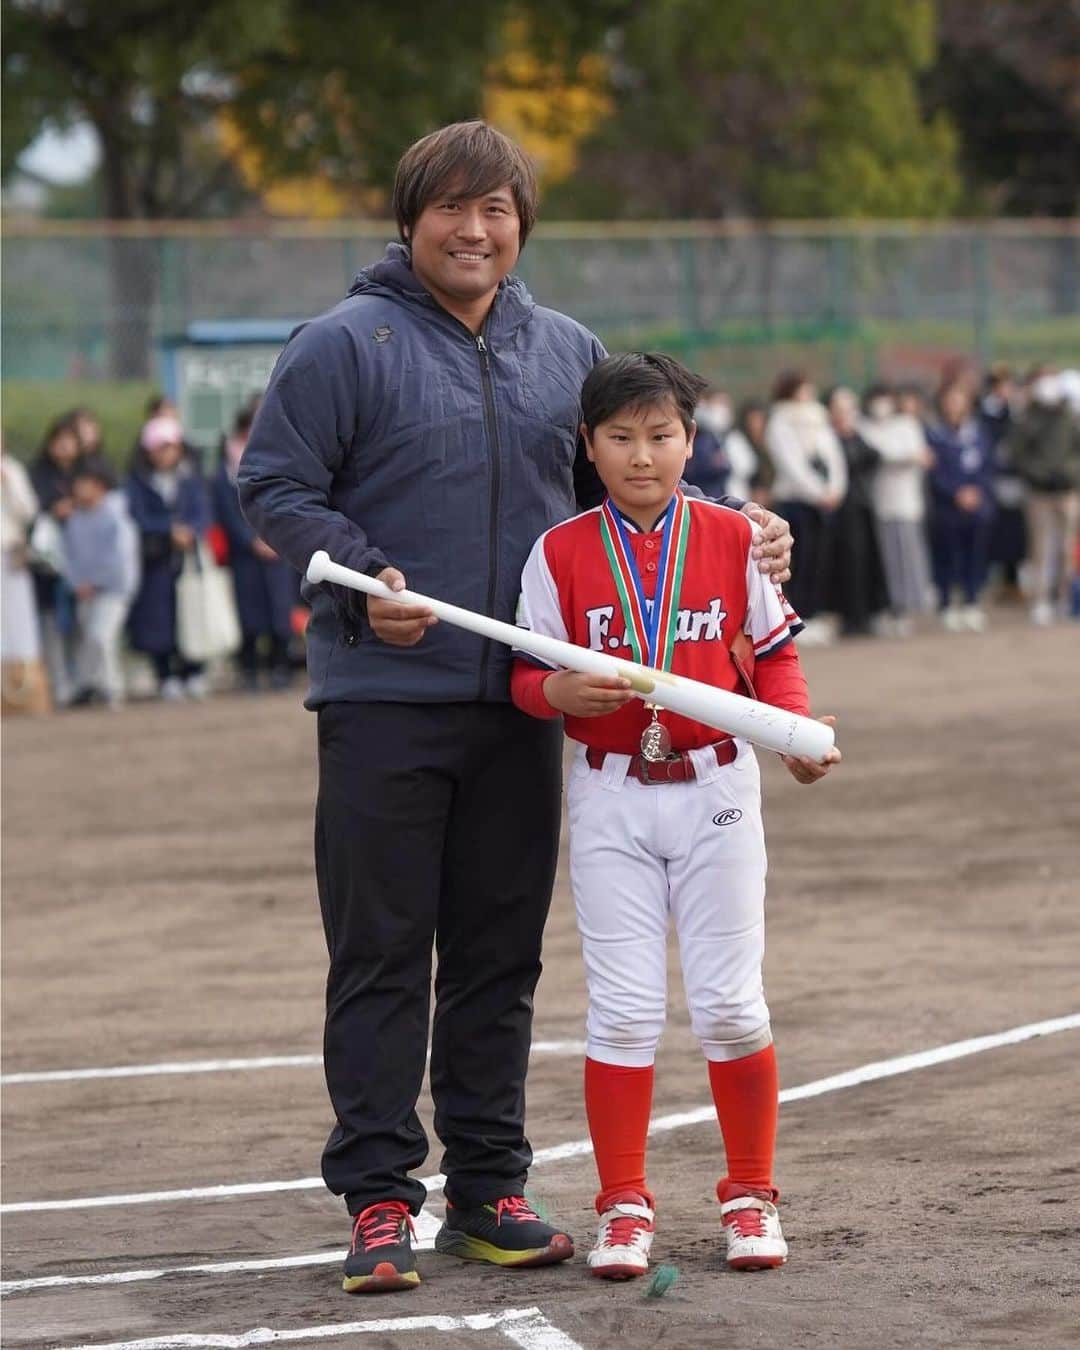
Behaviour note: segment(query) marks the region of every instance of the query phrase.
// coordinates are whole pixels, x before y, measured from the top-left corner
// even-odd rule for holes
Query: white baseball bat
[[[822,761],[834,743],[834,731],[825,724],[703,683],[556,639],[411,591],[393,591],[382,582],[332,561],[324,550],[312,555],[306,574],[309,583],[332,582],[391,602],[425,607],[443,621],[533,655],[551,664],[589,674],[626,678],[637,695],[651,703],[780,753]]]

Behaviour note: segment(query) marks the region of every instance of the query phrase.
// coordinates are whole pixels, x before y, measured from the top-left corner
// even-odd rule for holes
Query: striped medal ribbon
[[[608,498],[600,510],[600,529],[606,556],[616,587],[625,622],[627,639],[636,662],[662,670],[670,670],[673,658],[679,599],[690,527],[690,511],[682,494],[677,491],[658,525],[663,533],[655,594],[651,603],[646,599],[642,578],[631,547],[628,531],[619,513]],[[649,763],[663,760],[671,751],[670,733],[659,720],[657,706],[646,703],[652,719],[641,736],[641,754]]]

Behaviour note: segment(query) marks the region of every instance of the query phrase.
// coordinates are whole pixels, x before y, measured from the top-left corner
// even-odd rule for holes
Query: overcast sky
[[[58,184],[71,184],[81,182],[97,165],[101,156],[97,134],[88,123],[81,123],[62,133],[48,129],[44,130],[19,158],[19,165],[29,172]]]

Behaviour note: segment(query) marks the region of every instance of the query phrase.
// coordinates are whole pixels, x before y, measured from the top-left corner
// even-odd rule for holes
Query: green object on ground
[[[656,1268],[643,1293],[646,1298],[661,1298],[668,1292],[677,1280],[679,1272],[677,1266],[667,1265],[661,1265]]]
[[[544,1222],[550,1224],[554,1222],[546,1205],[538,1199],[536,1195],[530,1191],[525,1191],[525,1197],[528,1203],[536,1215]]]

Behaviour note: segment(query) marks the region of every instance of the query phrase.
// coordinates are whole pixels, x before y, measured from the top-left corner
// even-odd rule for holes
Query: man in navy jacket
[[[337,1120],[322,1159],[328,1188],[344,1196],[354,1223],[343,1288],[352,1293],[417,1285],[408,1220],[425,1202],[425,1186],[408,1174],[426,1158],[428,1142],[416,1113],[427,1047],[432,944],[438,956],[430,1077],[446,1178],[447,1215],[436,1249],[506,1266],[549,1264],[573,1255],[569,1236],[532,1213],[522,1194],[531,1152],[523,1130],[524,1090],[542,935],[554,880],[560,815],[561,727],[519,714],[509,699],[510,650],[436,621],[428,612],[321,585],[311,597],[308,706],[318,712],[319,791],[316,815],[316,871],[330,958],[324,1050],[328,1084]],[[512,270],[536,217],[536,178],[519,147],[481,122],[448,126],[411,146],[399,163],[393,201],[402,241],[358,276],[344,302],[300,328],[283,351],[258,413],[237,479],[244,511],[259,535],[300,571],[320,548],[339,563],[512,623],[524,560],[538,534],[602,498],[602,488],[578,445],[580,387],[604,349],[597,338],[570,318],[536,305]],[[785,522],[763,515],[762,566],[783,580],[791,543]]]

